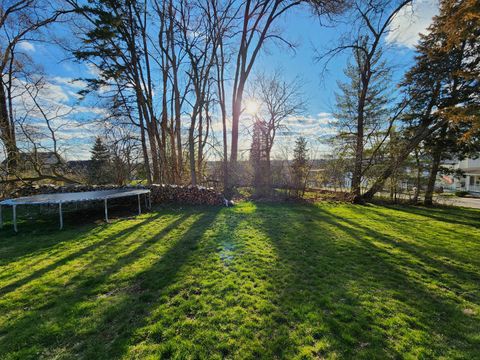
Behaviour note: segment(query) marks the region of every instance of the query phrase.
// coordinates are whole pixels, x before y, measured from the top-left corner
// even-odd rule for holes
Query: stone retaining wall
[[[160,184],[153,184],[146,186],[141,185],[137,186],[93,185],[71,185],[65,186],[45,185],[29,186],[18,189],[11,197],[29,196],[33,195],[54,193],[75,192],[80,192],[100,190],[121,189],[147,188],[151,190],[152,200],[152,204],[175,203],[180,204],[203,205],[223,205],[223,195],[215,191],[214,189],[197,186],[183,186]]]

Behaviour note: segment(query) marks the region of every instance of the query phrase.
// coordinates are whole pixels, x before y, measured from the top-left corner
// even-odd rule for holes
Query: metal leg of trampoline
[[[13,217],[14,231],[17,232],[17,222],[16,209],[16,205],[13,205]]]
[[[151,193],[148,193],[149,208],[150,211],[152,207],[151,204]]]
[[[0,205],[0,230],[3,226],[3,218],[2,209],[2,205]]]
[[[141,202],[140,195],[141,194],[137,195],[138,201],[138,215],[141,215]]]
[[[63,218],[62,207],[62,203],[59,203],[59,218],[60,224],[59,229],[62,230],[63,228]]]
[[[104,200],[105,212],[105,220],[108,224],[109,221],[108,216],[108,214],[107,199]]]

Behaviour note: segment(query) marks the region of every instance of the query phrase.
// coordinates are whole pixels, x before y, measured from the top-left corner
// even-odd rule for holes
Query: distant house
[[[474,159],[468,158],[463,160],[453,162],[448,164],[444,164],[444,166],[456,171],[460,172],[464,175],[442,176],[437,183],[444,187],[457,191],[467,191],[476,194],[480,194],[480,158]]]
[[[458,179],[455,179],[455,184],[457,185],[457,189],[463,190],[475,193],[480,193],[480,158],[475,159],[466,159],[458,162],[453,168],[463,171],[464,175]]]
[[[63,158],[53,152],[47,152],[25,153],[23,152],[19,154],[17,169],[24,172],[33,171],[39,169],[41,173],[49,173],[54,167],[66,164]],[[4,168],[6,165],[6,160],[1,163]]]

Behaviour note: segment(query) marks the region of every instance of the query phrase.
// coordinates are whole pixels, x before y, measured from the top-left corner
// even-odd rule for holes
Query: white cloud
[[[49,150],[53,146],[49,129],[43,115],[38,109],[30,95],[25,89],[29,88],[31,93],[36,95],[36,101],[50,120],[50,125],[55,131],[55,135],[61,150],[67,158],[80,159],[85,157],[96,134],[101,132],[101,123],[96,121],[107,115],[106,109],[90,106],[79,105],[75,91],[83,85],[69,78],[53,77],[40,81],[41,85],[36,89],[30,83],[18,79],[14,80],[14,98],[15,116],[24,122],[25,126],[32,131],[40,145]],[[20,133],[19,141],[27,148],[30,142]]]
[[[68,77],[67,77],[56,76],[51,78],[51,82],[52,81],[58,84],[64,85],[70,87],[74,89],[82,89],[86,88],[88,84],[87,83],[86,81],[76,79]]]
[[[86,160],[91,158],[91,150],[93,142],[93,138],[92,141],[88,143],[77,144],[72,148],[66,147],[66,151],[65,155],[64,155],[67,160]]]
[[[17,111],[17,115],[22,116],[28,114],[29,117],[43,119],[43,115],[39,113],[33,100],[25,89],[29,88],[32,94],[36,94],[36,100],[47,112],[55,112],[56,116],[90,115],[94,115],[98,117],[98,115],[107,115],[107,111],[103,108],[88,106],[82,106],[77,103],[78,95],[72,90],[81,88],[83,85],[81,81],[77,82],[70,78],[54,77],[40,83],[36,90],[30,83],[17,79],[14,83],[14,101]]]
[[[309,136],[314,135],[319,136],[326,133],[331,131],[331,127],[329,125],[333,117],[332,114],[323,112],[313,116],[309,115],[305,116],[301,116],[289,117],[285,122],[286,127],[288,128],[287,133],[293,133],[298,136]]]
[[[412,4],[402,9],[392,21],[389,31],[386,37],[386,41],[389,43],[412,48],[416,45],[419,39],[419,34],[424,33],[431,23],[434,16],[438,14],[439,10],[438,0],[415,0]]]
[[[17,44],[19,45],[17,45],[19,49],[24,51],[27,52],[35,52],[35,45],[30,42],[26,41],[22,41]]]
[[[60,102],[65,102],[69,100],[70,99],[68,94],[62,86],[47,82],[45,84],[40,91],[40,96],[44,99],[53,100],[51,101]]]
[[[314,116],[310,115],[304,116],[297,116],[288,118],[285,122],[286,128],[281,130],[278,135],[273,151],[274,155],[282,154],[282,149],[293,146],[296,139],[300,136],[306,137],[307,141],[313,144],[318,144],[318,140],[327,137],[334,135],[337,131],[330,125],[333,117],[331,113],[322,112]]]

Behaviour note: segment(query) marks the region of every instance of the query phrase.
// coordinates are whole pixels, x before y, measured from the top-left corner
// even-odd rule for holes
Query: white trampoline
[[[62,204],[92,201],[104,201],[105,215],[105,221],[108,222],[108,200],[128,197],[137,196],[138,200],[138,214],[141,215],[141,196],[143,195],[145,199],[145,205],[149,210],[151,207],[151,201],[150,190],[146,189],[115,189],[111,190],[106,190],[82,192],[46,194],[15,198],[16,199],[8,199],[0,202],[0,228],[3,224],[2,211],[2,206],[11,206],[13,211],[13,223],[15,232],[17,232],[17,219],[16,208],[20,205],[58,205],[59,215],[60,229],[63,229],[63,221]]]

